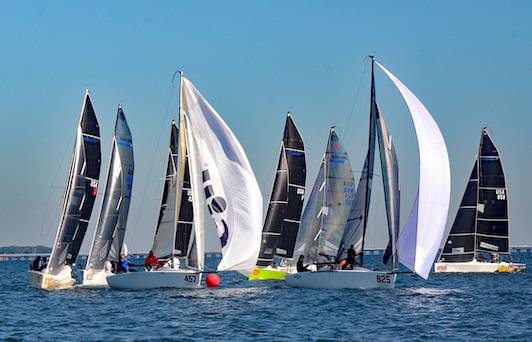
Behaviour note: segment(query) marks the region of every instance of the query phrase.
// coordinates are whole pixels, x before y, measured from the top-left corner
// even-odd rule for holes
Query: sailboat
[[[89,93],[87,90],[84,96],[71,164],[63,201],[60,221],[49,261],[47,267],[41,271],[29,271],[30,286],[47,290],[54,290],[70,288],[75,284],[75,280],[72,276],[71,266],[75,263],[88,226],[97,192],[99,178],[101,158],[100,139],[100,132],[98,123]]]
[[[110,288],[143,289],[164,287],[183,288],[196,288],[200,286],[204,265],[204,206],[205,204],[216,225],[222,251],[222,258],[216,270],[221,271],[233,270],[249,276],[257,260],[261,238],[262,208],[262,198],[259,187],[244,150],[234,134],[216,111],[188,79],[181,74],[180,86],[179,123],[172,123],[166,178],[158,224],[153,245],[153,253],[169,261],[164,266],[155,270],[144,272],[119,273],[106,277]]]
[[[481,130],[480,143],[476,159],[458,211],[439,260],[435,265],[435,273],[482,272],[517,272],[527,267],[525,264],[501,260],[501,256],[510,258],[509,235],[509,225],[506,183],[500,155],[488,132],[487,127]]]
[[[294,248],[300,223],[305,193],[306,169],[304,143],[289,111],[287,115],[277,168],[269,204],[262,232],[262,240],[257,264],[248,280],[282,280],[290,269],[288,260],[293,257]],[[275,265],[273,260],[277,257],[281,259],[281,265]]]
[[[121,104],[118,108],[117,113],[106,187],[99,219],[83,275],[83,286],[107,286],[106,277],[112,274],[112,263],[117,264],[120,260],[120,255],[124,253],[122,249],[126,228],[133,183],[134,165],[132,137]]]
[[[305,230],[305,237],[298,251],[309,263],[320,265],[317,259],[318,254],[337,260],[342,258],[347,247],[354,249],[361,261],[351,269],[336,269],[330,266],[319,269],[312,264],[311,272],[300,272],[287,275],[286,282],[289,286],[315,288],[394,288],[397,275],[399,262],[427,280],[443,234],[448,210],[450,191],[450,170],[448,156],[444,140],[437,125],[428,111],[409,89],[383,66],[377,62],[370,55],[372,65],[370,107],[370,119],[368,151],[358,186],[347,215],[341,226],[337,230],[342,238],[335,241],[325,241],[319,236],[329,231],[320,221],[315,228],[316,221],[324,212],[330,215],[330,208],[325,201],[321,209],[318,195],[318,204],[312,204],[314,194],[310,196],[308,205],[316,215],[310,215],[314,223],[308,226],[303,224],[300,233]],[[377,105],[375,92],[374,67],[376,63],[393,82],[403,97],[408,107],[414,123],[419,149],[420,174],[418,192],[405,227],[399,233],[399,198],[398,165],[391,137],[383,117]],[[363,249],[369,211],[374,163],[375,142],[378,138],[385,197],[389,236],[389,243],[382,261],[386,263],[391,259],[392,267],[391,272],[370,270],[364,267]],[[322,167],[314,188],[324,188],[325,195],[330,191],[327,187],[327,182],[323,182],[322,169],[327,177],[326,168]]]

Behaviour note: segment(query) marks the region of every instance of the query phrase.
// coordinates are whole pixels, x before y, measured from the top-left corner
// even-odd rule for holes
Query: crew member
[[[153,251],[150,251],[148,256],[145,260],[144,266],[148,271],[157,269],[159,268],[158,259],[153,253]]]
[[[303,261],[304,263],[304,256],[302,255],[300,255],[298,259],[297,266],[297,271],[300,272],[304,272],[311,271],[308,268],[308,266],[304,266]]]

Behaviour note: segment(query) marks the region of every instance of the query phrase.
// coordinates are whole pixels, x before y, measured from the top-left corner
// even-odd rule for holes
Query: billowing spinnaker
[[[245,152],[236,137],[219,115],[189,80],[182,77],[182,88],[184,93],[183,109],[189,123],[188,127],[197,149],[198,165],[200,169],[207,206],[216,224],[222,248],[222,259],[218,266],[218,270],[235,270],[247,275],[251,274],[257,260],[261,241],[262,225],[262,196],[257,182]]]
[[[121,106],[117,110],[117,116],[115,126],[115,133],[112,144],[112,150],[106,187],[100,215],[94,238],[87,262],[86,269],[102,270],[105,269],[105,264],[107,260],[119,261],[119,256],[123,244],[130,202],[132,187],[134,168],[134,163],[132,139],[131,133]]]
[[[450,197],[450,168],[448,155],[444,139],[436,123],[426,108],[407,87],[382,65],[376,62],[393,82],[400,92],[408,107],[415,127],[419,150],[419,159],[420,167],[418,192],[407,222],[399,236],[398,243],[398,249],[399,261],[404,265],[427,280],[434,260],[438,252],[445,228],[448,212]]]

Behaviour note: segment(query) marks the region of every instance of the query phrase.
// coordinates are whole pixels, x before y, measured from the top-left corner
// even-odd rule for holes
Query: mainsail
[[[170,139],[168,151],[166,174],[158,220],[155,234],[153,244],[151,249],[155,255],[161,258],[172,256],[174,254],[175,234],[177,202],[177,189],[178,185],[177,176],[177,169],[179,138],[179,131],[176,123],[172,120]]]
[[[503,169],[498,151],[491,139],[486,128],[482,128],[479,149],[475,163],[459,208],[441,256],[441,260],[447,262],[463,262],[472,261],[475,257],[476,252],[495,252],[499,254],[509,254],[507,194]]]
[[[348,156],[340,142],[334,128],[331,128],[325,154],[322,160],[318,174],[302,218],[301,228],[296,243],[295,256],[304,255],[306,263],[316,262],[319,255],[336,257],[354,196],[354,181]]]
[[[413,120],[418,142],[420,167],[419,176],[419,186],[417,195],[406,225],[400,233],[398,240],[398,249],[399,261],[422,277],[427,279],[438,251],[445,227],[448,212],[450,196],[450,171],[449,160],[444,139],[436,123],[426,108],[406,86],[382,65],[376,62],[379,66],[393,82],[406,102]]]
[[[84,237],[86,232],[96,196],[100,170],[101,156],[99,126],[88,90],[84,97],[73,155],[71,162],[68,180],[64,196],[60,222],[47,268],[47,272],[55,275],[61,272],[63,265],[70,265],[75,263]]]
[[[106,261],[110,260],[118,262],[123,244],[127,221],[132,190],[134,167],[133,146],[131,133],[121,106],[118,107],[115,127],[115,131],[112,143],[111,155],[105,192],[100,215],[88,259],[86,268],[96,270],[104,270]]]
[[[266,266],[270,264],[275,256],[286,258],[292,258],[299,227],[303,205],[305,189],[306,170],[304,144],[289,112],[286,121],[276,174],[262,233],[262,242],[257,265]]]
[[[377,131],[380,155],[380,159],[382,175],[388,226],[389,238],[389,242],[383,257],[383,263],[386,264],[391,257],[392,262],[392,271],[398,271],[397,242],[399,233],[400,205],[399,174],[397,159],[392,139],[382,113],[379,113],[377,120]]]
[[[247,157],[241,145],[233,133],[217,112],[187,78],[182,77],[183,107],[189,137],[187,146],[192,148],[190,161],[193,178],[201,175],[202,183],[192,181],[192,191],[197,197],[202,186],[208,209],[216,224],[222,248],[222,258],[218,266],[218,270],[236,270],[249,276],[256,263],[261,242],[262,224],[262,198],[259,187]]]

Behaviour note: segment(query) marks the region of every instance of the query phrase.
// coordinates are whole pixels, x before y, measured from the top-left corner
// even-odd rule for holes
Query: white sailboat
[[[348,219],[346,219],[342,238],[337,246],[336,254],[329,252],[324,255],[342,257],[344,247],[352,245],[360,257],[360,264],[351,270],[319,270],[312,272],[303,272],[287,275],[286,280],[288,285],[296,287],[323,288],[394,288],[399,262],[426,279],[429,275],[432,263],[436,256],[446,223],[450,192],[450,170],[447,152],[444,140],[438,127],[429,112],[410,90],[385,68],[372,58],[372,77],[370,107],[370,128],[368,152],[363,171],[351,208]],[[418,193],[406,225],[400,233],[398,232],[399,220],[399,192],[397,162],[387,127],[376,103],[375,95],[373,66],[375,62],[393,82],[404,98],[414,122],[419,148],[420,172]],[[392,272],[370,270],[363,267],[363,249],[371,191],[375,137],[377,133],[381,158],[390,241],[384,258],[385,263],[390,257],[392,261]],[[322,246],[318,240],[307,239],[300,252],[313,263],[312,246]],[[311,203],[312,195],[307,206]]]
[[[509,221],[506,183],[500,155],[486,128],[483,128],[476,160],[458,211],[439,260],[434,267],[435,273],[507,273],[518,272],[526,268],[526,264],[522,263],[512,262],[510,258],[509,229]]]
[[[120,260],[120,255],[124,253],[123,246],[132,191],[134,169],[133,146],[131,134],[122,106],[118,106],[114,135],[113,137],[107,182],[100,215],[83,275],[83,286],[107,287],[106,277],[112,274],[112,268],[111,263],[117,264]]]
[[[100,133],[98,123],[88,90],[86,91],[82,106],[75,144],[70,167],[69,175],[63,200],[63,204],[60,221],[49,261],[47,267],[41,271],[33,270],[29,271],[30,286],[47,290],[54,290],[70,288],[75,284],[75,280],[72,276],[71,266],[75,263],[88,226],[96,195],[99,178],[101,158],[100,139]]]
[[[215,222],[222,249],[222,258],[218,266],[218,271],[234,270],[249,276],[258,257],[261,235],[262,211],[262,197],[256,180],[244,150],[230,129],[220,116],[188,79],[181,75],[179,122],[179,127],[173,122],[168,162],[167,175],[157,230],[154,239],[153,250],[156,255],[172,260],[172,265],[151,271],[122,273],[106,277],[110,288],[141,289],[164,287],[183,288],[196,288],[200,286],[204,264],[204,224],[203,205],[207,205],[208,210]]]

